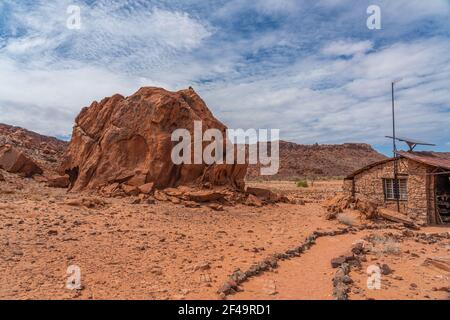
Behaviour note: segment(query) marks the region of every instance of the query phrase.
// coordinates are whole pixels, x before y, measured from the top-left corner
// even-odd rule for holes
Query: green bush
[[[296,183],[297,187],[306,188],[308,188],[308,184],[307,180],[297,180]]]

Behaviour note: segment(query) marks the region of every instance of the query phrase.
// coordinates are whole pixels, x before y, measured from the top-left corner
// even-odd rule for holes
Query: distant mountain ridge
[[[271,176],[260,177],[260,165],[250,165],[247,174],[247,179],[255,179],[259,178],[268,179],[279,179],[294,180],[298,178],[329,177],[343,177],[364,166],[373,162],[387,158],[373,149],[369,144],[357,143],[348,143],[332,145],[303,145],[284,141],[280,141],[280,167],[277,175]],[[62,160],[62,156],[68,145],[68,142],[33,132],[23,128],[0,123],[0,146],[6,144],[10,144],[16,147],[45,167],[55,169]]]
[[[247,174],[247,179],[272,179],[294,180],[300,178],[335,177],[342,177],[347,175],[360,168],[369,164],[387,158],[373,149],[371,145],[362,143],[348,143],[331,145],[325,144],[303,145],[284,141],[280,141],[280,167],[277,175],[271,176],[260,176],[260,165],[250,165]]]

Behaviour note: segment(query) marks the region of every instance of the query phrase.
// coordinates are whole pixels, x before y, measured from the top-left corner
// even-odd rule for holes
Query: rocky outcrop
[[[64,155],[60,173],[69,175],[72,190],[99,189],[113,184],[126,185],[134,190],[153,182],[153,188],[161,189],[183,185],[229,186],[235,189],[243,190],[247,166],[234,164],[174,164],[171,158],[172,148],[179,142],[171,142],[172,131],[180,128],[187,129],[193,137],[194,121],[202,121],[202,130],[216,128],[225,135],[226,127],[214,117],[204,102],[192,88],[176,92],[170,92],[160,88],[145,87],[128,97],[117,95],[95,102],[89,107],[83,109],[76,119],[71,141]],[[210,142],[202,144],[204,148]]]
[[[0,123],[0,146],[7,145],[12,146],[34,162],[45,171],[54,172],[59,166],[61,157],[68,143],[53,137],[46,136],[18,127]]]
[[[4,145],[0,147],[0,168],[1,168],[11,173],[17,173],[22,175],[26,177],[30,177],[36,174],[42,174],[43,172],[41,168],[32,160],[23,153],[14,147],[10,145]]]

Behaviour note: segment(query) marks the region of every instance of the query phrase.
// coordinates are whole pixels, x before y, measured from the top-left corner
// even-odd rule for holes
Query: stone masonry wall
[[[398,171],[400,179],[402,177],[408,178],[408,201],[400,201],[400,211],[421,224],[427,224],[427,201],[426,178],[426,174],[430,169],[425,165],[406,159],[400,159],[398,162]],[[397,210],[397,202],[394,200],[385,200],[384,194],[383,181],[384,178],[394,178],[394,162],[392,161],[378,165],[359,174],[354,177],[355,198],[363,198],[389,209]],[[347,180],[344,184],[344,191],[351,195],[352,185],[352,180]]]
[[[408,160],[408,201],[407,212],[408,216],[414,220],[422,222],[426,224],[427,222],[427,174],[430,170],[428,166],[421,164],[411,160]]]

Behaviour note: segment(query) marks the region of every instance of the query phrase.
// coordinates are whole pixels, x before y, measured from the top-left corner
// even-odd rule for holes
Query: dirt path
[[[335,271],[330,265],[330,260],[348,251],[353,242],[361,238],[365,233],[361,233],[330,237],[318,238],[316,245],[299,257],[290,260],[280,261],[279,268],[272,272],[267,272],[250,280],[242,285],[243,291],[229,297],[230,300],[237,299],[253,299],[257,300],[268,299],[287,300],[332,299],[332,281]]]
[[[431,258],[437,258],[449,257],[450,247],[448,240],[442,240],[435,243],[428,243],[420,241],[416,238],[403,238],[399,241],[392,240],[402,232],[391,230],[366,230],[353,234],[348,234],[337,236],[319,238],[314,246],[299,257],[279,262],[278,268],[271,272],[266,272],[241,284],[242,291],[226,298],[230,300],[250,299],[257,300],[290,300],[335,299],[332,295],[333,288],[332,283],[336,270],[331,267],[330,260],[349,252],[353,243],[370,235],[376,239],[376,245],[368,244],[371,249],[367,252],[360,268],[352,268],[350,275],[354,282],[351,286],[350,299],[389,299],[393,300],[404,299],[413,299],[424,300],[433,299],[446,300],[450,299],[448,288],[450,284],[450,272],[444,268],[440,269],[426,265],[425,261]],[[376,265],[387,265],[391,271],[387,274],[380,274],[381,287],[376,290],[369,290],[367,286],[368,276],[366,272],[367,268]],[[430,233],[441,233],[449,229],[424,228],[421,232]]]

